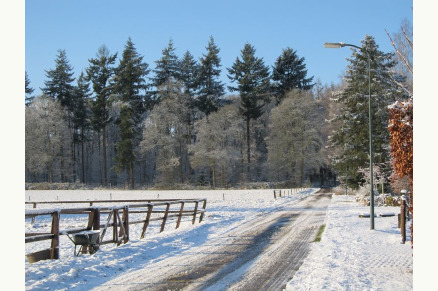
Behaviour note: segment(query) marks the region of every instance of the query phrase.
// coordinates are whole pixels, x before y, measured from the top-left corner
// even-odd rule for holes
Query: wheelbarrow
[[[98,230],[85,230],[87,231],[82,231],[72,235],[72,237],[70,237],[67,233],[67,235],[71,241],[72,241],[75,246],[74,253],[75,256],[79,256],[80,253],[85,253],[94,254],[99,248],[99,237],[100,231]],[[76,252],[77,245],[78,246],[80,246],[78,252]]]

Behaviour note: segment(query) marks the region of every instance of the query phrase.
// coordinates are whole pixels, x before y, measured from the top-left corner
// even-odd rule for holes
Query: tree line
[[[367,128],[362,125],[366,118],[363,105],[367,86],[364,69],[366,58],[360,51],[354,52],[344,82],[340,85],[323,86],[308,76],[304,58],[291,48],[285,48],[272,66],[267,66],[251,44],[246,43],[231,67],[226,69],[231,85],[227,87],[231,94],[225,95],[226,86],[220,81],[221,67],[220,50],[211,36],[205,52],[198,60],[187,50],[181,58],[176,55],[172,39],[153,68],[146,64],[129,37],[120,58],[103,46],[99,48],[95,57],[89,59],[89,66],[75,79],[65,51],[59,50],[55,62],[55,68],[47,71],[42,96],[33,97],[29,77],[26,72],[26,182],[76,182],[114,186],[129,182],[130,188],[139,187],[185,185],[219,187],[236,187],[255,182],[278,182],[291,187],[315,183],[320,185],[334,180],[336,174],[356,182],[360,180],[359,168],[366,166],[366,138]],[[390,80],[394,75],[388,74],[395,65],[391,55],[380,52],[372,37],[367,35],[362,45],[375,56],[373,67],[373,91],[380,103],[376,104],[375,124],[377,129],[376,155],[382,168],[389,163],[387,116],[382,107],[396,98],[403,98],[402,93]]]

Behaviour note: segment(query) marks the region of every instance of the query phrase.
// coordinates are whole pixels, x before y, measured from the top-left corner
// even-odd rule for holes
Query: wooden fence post
[[[118,209],[116,208],[114,209],[113,210],[113,242],[116,243],[118,242],[118,230],[117,232],[118,224],[117,216],[118,214]]]
[[[198,205],[199,201],[196,201],[195,204],[194,212],[192,222],[193,225],[195,222],[197,213]]]
[[[118,238],[123,238],[124,243],[126,243],[127,234],[125,228],[124,220],[122,214],[122,219],[120,216],[119,210],[123,208],[123,213],[124,215],[124,211],[125,207],[122,207],[122,208],[118,208],[116,213],[117,215],[117,220],[116,227],[119,227],[120,227],[119,233],[116,238],[117,238],[117,242],[116,240],[117,246],[121,245],[122,240]],[[117,228],[116,228],[116,232],[117,232]]]
[[[164,214],[163,221],[161,227],[160,232],[163,232],[164,230],[167,219],[170,206],[170,203],[168,202],[166,202],[166,209]]]
[[[52,212],[52,220],[51,233],[53,236],[51,243],[50,255],[50,259],[59,259],[59,226],[60,212],[59,210]]]
[[[125,236],[124,239],[124,243],[127,243],[129,240],[129,208],[130,207],[127,206],[123,207],[123,212],[121,225],[123,223],[124,228],[124,232]]]
[[[153,204],[149,204],[148,206],[148,210],[145,222],[143,226],[142,234],[141,235],[140,239],[144,238],[144,236],[146,232],[147,228],[149,224],[152,211],[153,207]]]
[[[93,230],[100,230],[100,210],[99,208],[95,208],[93,211],[93,218],[91,226]],[[100,244],[100,235],[96,243]]]
[[[94,222],[95,211],[90,211],[89,214],[88,221],[86,229],[88,230],[92,229]]]
[[[31,224],[34,224],[35,220],[35,216],[33,216],[31,220]],[[36,208],[36,203],[33,203],[33,208]]]
[[[176,229],[179,228],[182,216],[184,206],[185,202],[186,201],[181,201],[181,205],[180,210],[177,221],[176,228]]]
[[[200,216],[199,221],[199,223],[201,223],[203,219],[206,207],[207,202],[206,198],[203,203],[203,211]]]
[[[93,217],[92,229],[95,230],[100,230],[100,210],[99,208],[95,208]]]

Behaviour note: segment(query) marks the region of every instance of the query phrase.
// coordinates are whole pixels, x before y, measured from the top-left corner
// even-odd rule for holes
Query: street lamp
[[[324,46],[326,48],[339,48],[348,46],[353,47],[358,49],[367,55],[368,59],[368,66],[369,92],[368,97],[369,95],[369,141],[370,163],[370,182],[371,186],[370,195],[370,229],[373,230],[374,228],[374,203],[373,180],[373,146],[372,142],[373,138],[372,133],[372,118],[371,95],[371,78],[370,69],[371,57],[369,52],[365,49],[355,45],[349,44],[342,42],[336,43],[325,43]]]

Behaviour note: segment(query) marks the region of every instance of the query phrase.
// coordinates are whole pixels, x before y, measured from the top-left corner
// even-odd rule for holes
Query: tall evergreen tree
[[[340,175],[346,175],[351,172],[356,173],[359,168],[369,168],[369,113],[368,108],[369,101],[368,90],[369,86],[368,67],[368,53],[371,58],[371,85],[373,137],[373,145],[375,162],[389,170],[390,168],[388,118],[387,106],[399,98],[404,93],[392,82],[389,72],[395,65],[392,53],[384,53],[379,50],[374,38],[368,34],[362,42],[361,50],[353,49],[352,58],[348,59],[349,63],[345,77],[346,87],[336,95],[335,101],[341,103],[342,107],[339,114],[332,119],[339,124],[330,139],[330,143],[337,148],[338,152],[333,157],[333,164]],[[362,177],[358,176],[354,179],[349,179],[351,186],[356,186]]]
[[[85,163],[84,144],[86,140],[86,133],[90,126],[90,117],[88,103],[91,95],[89,86],[91,85],[87,81],[85,76],[82,71],[78,78],[74,93],[74,100],[73,123],[74,132],[73,139],[73,144],[81,144],[81,182],[84,183],[85,181]]]
[[[195,119],[195,110],[194,112],[195,104],[195,96],[196,90],[198,86],[198,74],[199,66],[197,62],[188,50],[184,55],[179,64],[180,68],[179,78],[182,83],[184,87],[184,92],[188,97],[188,107],[187,116],[185,120],[187,124],[187,143],[190,144],[192,139],[192,124]]]
[[[184,86],[185,93],[187,93],[191,96],[194,96],[198,84],[199,64],[194,58],[189,51],[186,51],[179,63],[179,78]]]
[[[73,67],[69,63],[66,54],[65,50],[59,49],[57,57],[55,61],[55,69],[50,70],[46,71],[46,77],[49,79],[44,82],[45,86],[42,90],[46,95],[54,98],[59,100],[61,105],[65,108],[70,112],[74,111],[73,110],[73,103],[72,98],[74,86],[72,83],[75,79],[73,76]]]
[[[136,125],[134,121],[133,114],[133,110],[127,105],[123,105],[120,110],[120,115],[117,123],[119,130],[119,141],[117,144],[117,154],[115,158],[116,164],[116,170],[122,171],[126,169],[129,171],[129,175],[132,190],[134,187],[134,162],[136,158],[135,153],[135,146],[134,142],[135,138],[135,133],[133,129]]]
[[[305,90],[310,90],[314,84],[311,84],[314,76],[307,78],[307,70],[304,61],[304,57],[300,58],[297,55],[296,51],[288,47],[289,48],[283,49],[282,55],[278,57],[273,67],[272,80],[274,81],[273,86],[273,92],[276,98],[277,104],[278,104],[288,91],[295,88]]]
[[[95,93],[95,97],[92,103],[92,117],[91,122],[93,127],[97,132],[102,133],[102,141],[103,149],[102,153],[103,165],[103,183],[106,187],[108,182],[107,163],[107,126],[110,122],[109,110],[110,102],[109,98],[111,91],[111,87],[109,83],[110,79],[113,77],[115,68],[113,66],[117,58],[117,54],[111,55],[105,45],[103,45],[99,48],[95,59],[89,59],[90,66],[87,69],[87,79],[91,80],[94,93]]]
[[[270,81],[269,68],[264,65],[263,58],[257,58],[255,55],[255,48],[247,42],[241,52],[241,59],[237,58],[236,59],[231,68],[228,68],[229,75],[228,76],[231,81],[237,83],[237,87],[229,86],[229,91],[239,91],[241,100],[240,111],[246,122],[247,132],[247,172],[249,172],[250,164],[250,123],[251,119],[257,119],[263,114],[263,100],[266,99],[269,94]]]
[[[200,60],[199,74],[198,81],[199,86],[198,91],[198,98],[196,104],[199,110],[208,116],[211,113],[217,111],[220,105],[219,99],[225,92],[224,86],[221,81],[218,80],[221,72],[220,67],[220,59],[218,55],[220,50],[214,42],[214,39],[211,35],[207,48],[207,54],[203,56]]]
[[[156,67],[153,71],[155,75],[149,79],[153,82],[149,85],[154,88],[148,92],[148,98],[146,101],[146,109],[151,110],[154,106],[160,102],[160,94],[157,93],[162,84],[166,83],[171,78],[175,80],[179,79],[179,75],[180,71],[178,58],[175,53],[175,48],[174,48],[172,39],[170,39],[167,47],[162,50],[162,56],[159,60],[155,61]]]
[[[122,103],[121,113],[118,122],[120,133],[120,140],[117,146],[116,169],[120,171],[123,170],[128,170],[130,178],[131,188],[134,188],[134,163],[136,159],[136,153],[141,136],[141,125],[144,113],[146,109],[144,99],[144,95],[140,93],[149,87],[146,83],[145,78],[149,72],[147,63],[143,62],[143,57],[138,54],[130,37],[125,46],[119,65],[116,70],[116,75],[114,79],[114,91],[118,98]]]
[[[156,75],[152,78],[152,83],[151,85],[157,88],[166,82],[171,78],[174,78],[175,80],[179,79],[179,62],[178,58],[175,53],[175,49],[173,45],[173,41],[169,40],[168,46],[162,50],[162,56],[159,60],[155,61],[156,67],[152,72]]]
[[[73,95],[74,93],[74,86],[72,83],[75,79],[73,76],[73,68],[68,61],[65,50],[58,50],[58,54],[55,63],[55,69],[46,71],[46,77],[49,79],[44,82],[45,86],[42,90],[46,95],[59,101],[65,113],[70,135],[70,140],[73,141],[73,126],[72,122],[74,107]],[[64,182],[71,179],[71,176],[73,167],[70,163],[74,160],[74,148],[73,143],[70,146],[71,159],[69,159],[65,153],[69,151],[62,145],[61,150],[63,159],[61,161],[61,181]]]
[[[25,72],[25,105],[27,106],[31,103],[34,98],[29,94],[31,94],[35,91],[34,90],[31,86],[30,88],[30,81],[27,72]]]

